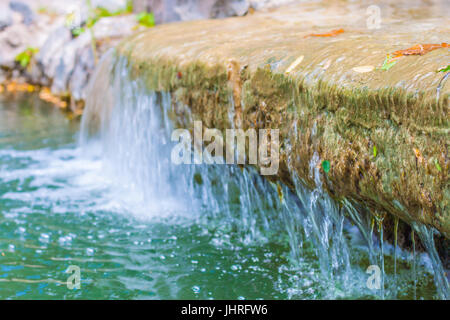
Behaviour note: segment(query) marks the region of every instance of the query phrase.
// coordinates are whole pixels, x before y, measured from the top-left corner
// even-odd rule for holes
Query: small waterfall
[[[445,275],[445,271],[443,267],[435,247],[434,238],[435,230],[424,225],[416,223],[414,223],[413,228],[418,235],[422,243],[427,251],[429,257],[431,261],[434,272],[434,276],[436,288],[437,288],[439,297],[446,300],[450,299],[450,289],[448,281]]]
[[[126,199],[130,211],[143,217],[155,218],[163,214],[181,216],[211,223],[212,233],[231,233],[239,237],[243,244],[257,243],[264,245],[270,237],[287,239],[290,249],[290,259],[294,269],[301,273],[303,262],[312,251],[317,262],[317,280],[325,293],[322,298],[342,297],[353,292],[373,294],[366,286],[365,263],[361,269],[361,258],[351,253],[349,238],[352,236],[346,231],[347,217],[355,224],[366,244],[370,263],[376,263],[376,254],[373,244],[373,216],[363,208],[345,199],[340,204],[331,199],[322,188],[322,174],[319,168],[319,155],[315,153],[310,163],[310,173],[316,184],[315,190],[309,190],[294,172],[292,159],[287,159],[295,189],[291,190],[286,186],[263,179],[252,166],[242,168],[235,165],[176,165],[171,162],[171,152],[175,144],[170,138],[173,130],[174,107],[170,93],[158,92],[149,92],[142,80],[130,78],[128,71],[128,61],[111,50],[104,55],[90,84],[90,91],[82,121],[80,143],[87,152],[92,152],[103,159],[105,174],[114,178],[121,191],[120,197]],[[424,226],[417,226],[417,232],[425,244],[434,264],[440,264],[430,233]],[[378,253],[384,270],[384,252],[382,241]],[[439,279],[440,292],[445,292],[443,280]]]

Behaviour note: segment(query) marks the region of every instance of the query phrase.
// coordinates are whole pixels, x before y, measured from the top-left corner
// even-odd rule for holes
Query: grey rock
[[[33,12],[30,7],[26,3],[18,1],[11,1],[9,4],[10,9],[21,14],[23,18],[23,22],[25,25],[29,25],[34,21],[35,17]]]
[[[94,54],[93,56],[92,48],[88,46],[82,49],[76,62],[75,67],[69,82],[69,89],[72,97],[75,101],[86,100],[86,90],[88,83],[88,81],[95,67]]]
[[[255,9],[257,10],[270,9],[296,2],[297,0],[249,0],[250,6]]]
[[[0,68],[0,84],[4,83],[8,78],[6,70],[4,70]]]
[[[48,79],[53,79],[56,73],[57,66],[60,62],[61,57],[63,53],[64,45],[68,43],[72,39],[72,35],[68,29],[64,27],[59,27],[50,34],[44,44],[41,48],[39,52],[36,56],[36,60],[44,75]]]
[[[13,24],[12,12],[9,8],[9,7],[3,4],[0,4],[0,31],[1,31]]]
[[[89,32],[85,32],[76,38],[66,44],[61,51],[59,51],[55,57],[56,59],[56,67],[55,72],[53,76],[53,82],[51,88],[52,93],[57,94],[66,94],[68,91],[68,86],[70,78],[75,68],[77,58],[80,54],[83,48],[90,46],[91,40],[91,36]]]
[[[32,35],[25,25],[21,24],[16,24],[11,26],[4,32],[0,32],[0,66],[7,68],[13,68],[15,65],[15,57],[21,52],[25,50],[28,46],[32,46],[34,44]]]
[[[127,1],[125,0],[91,0],[91,3],[93,7],[101,7],[106,9],[111,12],[115,12],[119,10],[123,9],[126,7]]]
[[[153,12],[155,16],[155,22],[159,24],[176,21],[184,21],[213,18],[219,18],[231,16],[242,16],[248,11],[250,4],[248,0],[135,0],[133,3],[135,12],[146,11]]]
[[[249,9],[249,2],[246,0],[237,0],[229,1],[224,0],[220,1],[216,1],[211,9],[209,18],[220,18],[232,16],[243,16]]]
[[[106,17],[99,20],[93,27],[94,35],[96,39],[111,38],[123,37],[129,35],[133,32],[133,28],[136,24],[136,19],[132,14],[127,16]]]

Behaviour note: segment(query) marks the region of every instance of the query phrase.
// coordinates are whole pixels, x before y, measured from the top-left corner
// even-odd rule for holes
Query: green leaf
[[[381,68],[381,70],[387,71],[394,66],[397,62],[395,61],[389,62],[391,58],[390,59],[390,55],[387,55],[385,59]]]
[[[140,12],[136,17],[137,20],[139,24],[144,26],[147,27],[153,27],[155,24],[154,16],[153,13],[144,12]]]
[[[324,160],[323,162],[322,160],[322,167],[325,173],[328,173],[330,169],[330,162],[328,160]]]
[[[450,65],[447,65],[447,67],[444,67],[436,71],[437,72],[446,72],[450,71]]]
[[[74,37],[76,37],[83,33],[84,31],[85,33],[85,28],[81,27],[77,27],[73,29],[72,28],[71,32]]]
[[[126,7],[125,12],[128,13],[132,13],[133,11],[133,1],[131,0],[127,0],[126,5]]]
[[[441,168],[437,159],[435,159],[435,165],[438,171],[441,172],[442,169]]]
[[[373,147],[373,156],[376,157],[377,155],[377,149],[375,145]]]
[[[34,54],[38,52],[38,49],[36,48],[29,47],[20,53],[15,57],[15,61],[19,62],[22,68],[26,68],[30,62],[32,57],[34,56]]]

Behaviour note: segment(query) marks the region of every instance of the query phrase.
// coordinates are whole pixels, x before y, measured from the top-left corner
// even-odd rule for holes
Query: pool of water
[[[140,198],[106,166],[104,158],[100,156],[101,146],[94,143],[87,149],[78,147],[79,120],[71,120],[70,116],[30,95],[14,97],[0,96],[0,299],[268,299],[401,298],[436,298],[433,277],[426,264],[412,264],[408,254],[399,255],[395,275],[393,259],[388,245],[384,262],[387,275],[384,281],[386,288],[383,292],[367,288],[366,281],[369,275],[364,272],[369,264],[366,246],[362,244],[354,227],[347,223],[344,236],[351,245],[349,258],[353,267],[338,281],[324,276],[318,257],[317,247],[307,241],[302,243],[300,254],[293,255],[293,240],[283,225],[265,221],[258,227],[258,221],[250,228],[252,237],[240,229],[241,220],[235,220],[230,215],[206,214],[179,201],[175,207],[171,207],[172,199],[152,198],[143,204]],[[67,282],[70,274],[66,272],[71,265],[79,268],[81,280],[79,289],[68,289]],[[239,216],[241,208],[237,205],[234,214]],[[237,168],[232,175],[244,174]]]

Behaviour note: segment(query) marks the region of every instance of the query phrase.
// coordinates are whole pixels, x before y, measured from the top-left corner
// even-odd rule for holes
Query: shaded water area
[[[232,165],[174,165],[170,162],[172,122],[172,103],[169,93],[148,92],[140,82],[127,78],[126,61],[117,60],[111,77],[110,63],[104,61],[96,76],[96,82],[81,125],[53,107],[32,97],[0,98],[0,299],[34,298],[137,299],[315,299],[363,298],[434,299],[447,297],[448,286],[441,266],[434,254],[434,243],[427,243],[431,255],[401,251],[376,240],[371,216],[348,202],[341,209],[319,188],[309,191],[297,180],[296,190],[263,179],[251,168],[242,169]],[[366,268],[375,264],[385,272],[382,289],[368,289]],[[79,266],[81,271],[81,289],[69,290],[65,283],[70,274],[64,273],[70,265]],[[420,225],[417,230],[425,240],[431,231]],[[320,172],[312,162],[311,175],[318,177]],[[95,122],[100,127],[97,133],[88,132]],[[97,104],[111,104],[111,108],[95,109]]]

